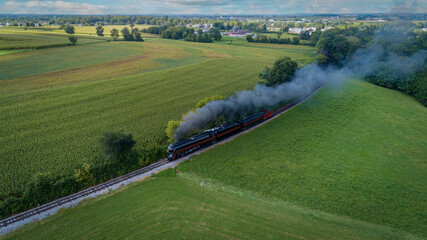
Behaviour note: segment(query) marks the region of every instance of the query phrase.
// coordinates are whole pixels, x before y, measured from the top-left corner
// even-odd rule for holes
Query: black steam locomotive
[[[188,138],[172,144],[168,148],[167,157],[170,162],[205,147],[211,145],[236,133],[242,130],[249,128],[262,122],[269,118],[271,118],[274,112],[267,110],[263,110],[263,111],[256,113],[244,118],[237,122],[222,125],[205,131],[197,135],[192,136]]]

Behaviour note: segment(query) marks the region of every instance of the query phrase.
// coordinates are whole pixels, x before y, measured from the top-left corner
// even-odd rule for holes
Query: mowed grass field
[[[66,210],[48,219],[28,225],[2,238],[7,239],[418,239],[414,236],[394,229],[321,212],[294,206],[281,200],[264,198],[249,192],[245,192],[202,180],[190,175],[180,174],[176,176],[158,176],[133,185],[113,194],[90,200],[74,208]]]
[[[255,192],[264,196],[277,198],[301,206],[408,231],[423,237],[427,237],[427,226],[425,221],[427,216],[427,158],[427,109],[414,99],[399,92],[383,88],[361,81],[351,80],[341,86],[331,83],[311,98],[299,106],[267,124],[226,144],[221,145],[181,164],[179,168],[181,172],[195,174],[204,179],[213,179],[236,188]]]
[[[85,162],[93,163],[101,161],[98,140],[104,132],[122,130],[132,134],[140,146],[155,143],[165,143],[166,136],[164,132],[167,122],[172,119],[178,119],[201,99],[216,94],[229,95],[237,90],[250,89],[259,81],[258,74],[265,66],[270,65],[280,56],[289,56],[298,61],[301,65],[314,58],[314,48],[300,46],[285,46],[270,48],[266,45],[230,45],[221,43],[205,44],[159,39],[150,39],[142,43],[117,41],[93,43],[66,47],[51,48],[0,56],[1,77],[0,84],[0,141],[2,145],[0,152],[0,182],[0,200],[11,194],[19,195],[32,176],[39,172],[49,172],[55,176],[72,174],[75,168]]]

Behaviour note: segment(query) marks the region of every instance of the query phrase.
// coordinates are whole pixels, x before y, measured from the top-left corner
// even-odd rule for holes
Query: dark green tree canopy
[[[115,40],[119,37],[119,33],[117,29],[113,28],[110,32],[111,36]]]
[[[297,62],[292,60],[290,57],[282,57],[275,61],[275,62],[272,68],[268,67],[267,67],[260,73],[259,77],[262,79],[266,80],[266,85],[269,86],[273,86],[286,82],[290,81],[294,74],[298,66]]]
[[[74,34],[75,32],[75,30],[73,26],[67,24],[66,26],[65,24],[64,31],[69,34]]]
[[[74,45],[77,43],[78,39],[78,38],[74,36],[70,36],[69,39],[70,42]]]
[[[121,32],[124,40],[127,41],[134,41],[134,37],[132,33],[131,33],[127,27],[126,27],[122,29]]]
[[[209,31],[209,35],[216,40],[220,40],[222,37],[222,36],[219,29],[215,28],[211,28]]]
[[[96,34],[99,36],[104,36],[103,31],[104,33],[104,28],[101,26],[97,26],[96,29]]]
[[[133,147],[136,143],[133,139],[131,134],[126,134],[122,132],[106,132],[100,140],[102,152],[109,158],[112,160],[119,160],[125,157],[126,155],[130,153]]]

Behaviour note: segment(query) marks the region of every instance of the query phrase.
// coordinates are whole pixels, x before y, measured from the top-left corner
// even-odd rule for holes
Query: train
[[[201,133],[179,141],[170,145],[169,146],[167,152],[167,158],[169,161],[173,161],[196,151],[216,143],[217,142],[229,137],[243,130],[247,129],[256,125],[272,117],[274,112],[270,110],[263,110],[248,116],[236,122],[224,124],[207,130]]]

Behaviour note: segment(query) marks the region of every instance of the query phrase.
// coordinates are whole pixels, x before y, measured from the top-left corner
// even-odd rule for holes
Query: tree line
[[[215,40],[221,40],[222,36],[219,29],[215,28],[210,28],[208,32],[204,32],[200,28],[196,33],[194,28],[183,27],[165,26],[156,26],[154,27],[149,27],[142,30],[142,32],[154,34],[160,34],[162,38],[169,39],[176,39],[174,40],[182,39],[193,42],[202,42],[211,43]]]

